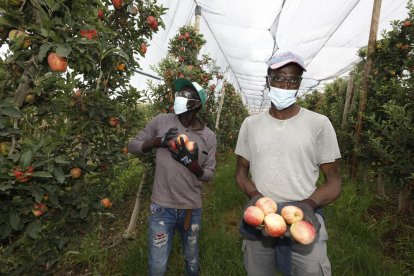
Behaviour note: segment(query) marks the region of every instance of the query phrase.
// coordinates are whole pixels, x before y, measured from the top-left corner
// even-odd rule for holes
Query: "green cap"
[[[197,91],[202,104],[204,107],[206,100],[207,96],[204,88],[203,88],[196,82],[192,82],[184,78],[179,78],[175,80],[173,84],[175,89],[175,91],[179,92],[180,91],[186,86],[188,86],[192,87]]]

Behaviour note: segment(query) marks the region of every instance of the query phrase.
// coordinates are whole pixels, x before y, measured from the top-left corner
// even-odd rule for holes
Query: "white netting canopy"
[[[169,41],[178,31],[181,26],[194,22],[196,5],[201,7],[200,31],[207,41],[200,53],[209,54],[226,73],[227,80],[232,83],[241,94],[251,113],[256,113],[270,106],[265,88],[266,62],[277,51],[292,51],[302,56],[307,67],[299,94],[303,94],[338,76],[346,75],[358,60],[357,49],[367,46],[374,0],[290,0],[263,0],[259,1],[233,0],[184,0],[176,1],[160,0],[156,2],[169,9],[162,18],[167,28],[161,30],[154,36],[145,58],[141,62],[142,71],[148,74],[157,76],[149,67],[155,65],[166,56]],[[408,15],[407,0],[382,0],[378,37],[379,39],[382,31],[390,29],[392,20],[403,20]],[[138,73],[131,83],[140,89],[145,88],[148,76]]]

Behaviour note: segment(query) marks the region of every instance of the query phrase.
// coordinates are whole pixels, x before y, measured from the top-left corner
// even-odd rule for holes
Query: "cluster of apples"
[[[299,207],[292,205],[288,205],[282,208],[280,215],[276,213],[278,207],[275,201],[268,197],[262,197],[256,201],[255,206],[249,206],[244,212],[243,217],[246,223],[254,227],[264,227],[265,232],[272,237],[280,237],[284,235],[287,230],[289,225],[292,238],[297,242],[304,245],[310,244],[315,240],[316,233],[315,229],[311,223],[303,220],[304,215],[303,211]]]

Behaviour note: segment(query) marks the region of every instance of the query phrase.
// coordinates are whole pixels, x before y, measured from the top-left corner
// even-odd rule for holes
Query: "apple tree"
[[[106,199],[109,195],[107,183],[114,177],[113,166],[126,161],[125,145],[140,121],[140,112],[136,104],[142,95],[129,84],[129,80],[139,66],[139,59],[144,57],[153,34],[164,24],[160,18],[166,10],[154,1],[103,1],[7,0],[0,3],[0,46],[7,44],[9,48],[0,61],[0,196],[2,203],[0,210],[0,274],[14,273],[18,274],[51,269],[68,245],[78,244],[78,238],[88,232],[88,221],[94,220],[96,212],[102,212],[111,205]]]

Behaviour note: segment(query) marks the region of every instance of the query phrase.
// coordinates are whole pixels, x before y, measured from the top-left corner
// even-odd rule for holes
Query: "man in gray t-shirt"
[[[240,232],[245,238],[243,242],[244,266],[248,275],[275,275],[277,269],[288,275],[331,275],[331,268],[326,249],[327,234],[323,218],[320,214],[320,208],[336,199],[341,193],[341,183],[338,159],[341,157],[335,132],[331,123],[327,117],[296,105],[296,97],[305,68],[302,58],[290,52],[274,55],[268,63],[267,84],[271,106],[268,111],[246,118],[241,127],[236,148],[237,162],[235,178],[238,186],[250,199],[247,206],[254,205],[257,200],[264,196],[272,198],[278,205],[278,212],[286,205],[295,205],[304,211],[304,219],[312,223],[318,233],[313,243],[309,245],[302,245],[287,237],[276,238],[268,237],[266,233],[250,226],[242,220],[240,226]],[[317,188],[316,183],[320,170],[325,175],[325,182]]]
[[[176,231],[180,233],[185,261],[185,268],[187,275],[199,275],[200,268],[198,252],[198,242],[201,225],[201,194],[202,182],[208,182],[212,180],[216,163],[215,154],[217,145],[216,136],[197,116],[206,100],[205,90],[197,83],[181,78],[174,81],[175,94],[174,109],[175,114],[161,114],[152,119],[143,130],[139,132],[135,138],[131,140],[128,146],[129,153],[141,154],[156,148],[156,166],[151,198],[148,235],[149,249],[149,259],[148,263],[149,275],[164,275],[167,269],[167,265],[173,242],[173,238]]]

